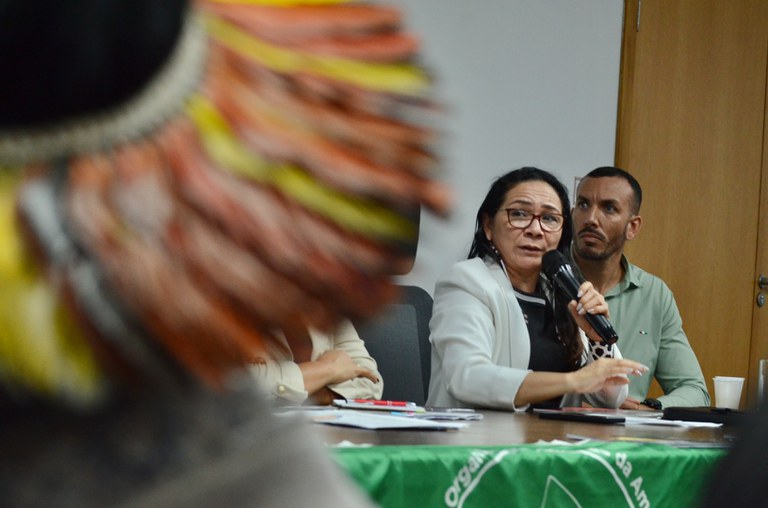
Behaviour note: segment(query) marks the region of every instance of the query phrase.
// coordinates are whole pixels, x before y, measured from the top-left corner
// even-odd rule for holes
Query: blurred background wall
[[[450,218],[444,221],[423,213],[416,261],[412,272],[400,278],[399,282],[421,286],[432,295],[436,279],[454,262],[466,258],[474,226],[474,216],[493,179],[510,169],[526,165],[534,165],[553,172],[565,183],[572,195],[575,178],[600,165],[612,165],[614,161],[622,27],[623,3],[619,0],[487,0],[476,2],[461,0],[394,0],[405,12],[407,26],[422,38],[424,58],[435,75],[439,97],[449,108],[443,119],[444,138],[441,147],[447,179],[456,192],[456,205]]]

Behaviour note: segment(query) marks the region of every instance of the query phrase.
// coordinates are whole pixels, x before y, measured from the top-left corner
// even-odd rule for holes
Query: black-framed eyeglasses
[[[513,208],[503,209],[507,214],[508,221],[511,227],[518,229],[526,229],[534,222],[532,221],[538,218],[541,229],[548,232],[558,232],[563,228],[565,220],[564,215],[552,212],[547,212],[540,214],[535,214],[525,209]]]

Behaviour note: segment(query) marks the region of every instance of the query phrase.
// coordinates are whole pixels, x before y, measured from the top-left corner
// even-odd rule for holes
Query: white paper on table
[[[458,429],[465,427],[467,423],[425,420],[402,416],[383,414],[367,411],[360,411],[333,409],[325,411],[313,411],[307,414],[312,422],[323,424],[354,427],[372,430],[395,429],[439,430]]]
[[[674,420],[654,419],[639,417],[631,417],[625,417],[624,425],[651,425],[664,426],[687,427],[693,428],[694,427],[708,427],[710,428],[722,426],[722,423],[692,421]]]
[[[440,411],[428,410],[424,412],[417,413],[395,412],[389,414],[411,418],[427,420],[454,421],[464,421],[479,420],[483,419],[483,414],[472,410],[463,410],[456,409]]]

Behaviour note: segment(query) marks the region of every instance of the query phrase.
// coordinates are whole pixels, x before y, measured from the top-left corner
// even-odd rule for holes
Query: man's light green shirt
[[[643,363],[649,367],[649,372],[641,376],[630,376],[629,396],[642,401],[646,396],[654,376],[665,393],[659,399],[664,407],[677,406],[709,406],[710,399],[702,372],[696,357],[683,330],[682,321],[672,292],[661,279],[630,263],[622,256],[622,264],[625,269],[625,277],[605,295],[610,311],[610,320],[619,335],[618,343],[623,357]]]

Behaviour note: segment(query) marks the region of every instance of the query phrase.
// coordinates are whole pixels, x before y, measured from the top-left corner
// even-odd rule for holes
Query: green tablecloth
[[[334,450],[335,458],[376,502],[384,507],[482,507],[509,506],[532,507],[695,507],[702,487],[708,480],[711,469],[726,452],[718,449],[683,449],[660,445],[615,442],[611,443],[586,443],[575,445],[533,444],[499,447],[410,446],[378,446],[366,448],[341,448]]]

